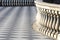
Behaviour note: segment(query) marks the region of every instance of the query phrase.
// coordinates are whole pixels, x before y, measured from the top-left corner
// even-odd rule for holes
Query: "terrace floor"
[[[46,36],[36,32],[32,29],[32,24],[35,20],[35,17],[37,12],[36,11],[36,7],[34,6],[30,7],[24,6],[26,7],[0,7],[0,40],[54,40]]]

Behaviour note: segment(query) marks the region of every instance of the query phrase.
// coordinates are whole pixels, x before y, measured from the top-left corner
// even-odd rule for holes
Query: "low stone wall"
[[[35,1],[36,6],[37,10],[36,21],[37,22],[33,23],[33,29],[36,30],[36,31],[48,36],[56,40],[60,40],[60,5],[48,3]]]

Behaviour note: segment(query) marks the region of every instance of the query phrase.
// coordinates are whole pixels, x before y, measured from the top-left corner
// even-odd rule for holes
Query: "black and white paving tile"
[[[32,23],[34,22],[36,14],[36,7],[32,6],[33,7],[29,7],[25,6],[26,7],[0,7],[0,40],[53,40],[53,39],[39,33],[35,32],[32,28]]]

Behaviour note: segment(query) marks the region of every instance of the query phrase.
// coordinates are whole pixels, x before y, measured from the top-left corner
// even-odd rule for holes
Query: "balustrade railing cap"
[[[58,4],[54,4],[50,3],[42,2],[35,1],[36,6],[42,8],[53,10],[60,11],[60,5]]]

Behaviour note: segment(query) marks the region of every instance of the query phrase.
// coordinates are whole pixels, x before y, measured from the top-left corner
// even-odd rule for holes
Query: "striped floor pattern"
[[[33,5],[32,7],[0,7],[0,40],[53,40],[53,39],[39,33],[35,32],[32,28],[32,23],[34,22],[36,14],[36,9]]]

